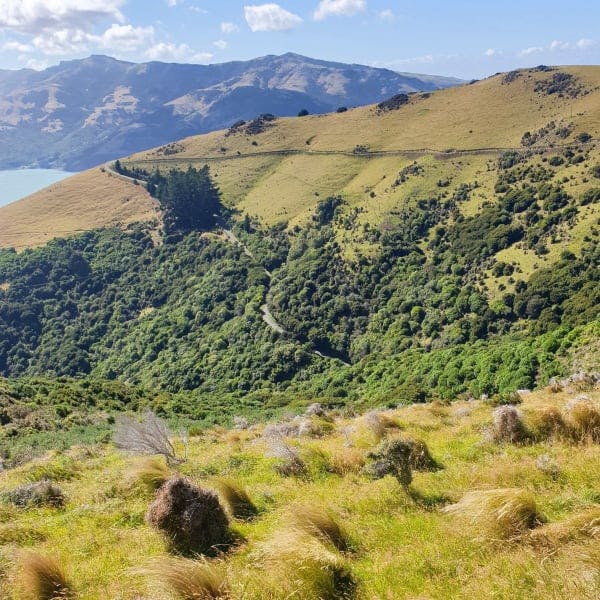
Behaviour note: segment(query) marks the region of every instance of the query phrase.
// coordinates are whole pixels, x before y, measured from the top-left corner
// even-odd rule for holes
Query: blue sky
[[[0,68],[43,67],[63,60],[101,53],[136,61],[156,60],[205,63],[247,59],[268,54],[278,54],[290,51],[318,58],[386,67],[396,70],[477,78],[499,71],[540,64],[600,64],[600,3],[595,0],[508,0],[498,1],[454,0],[282,0],[275,2],[223,0],[0,0]]]

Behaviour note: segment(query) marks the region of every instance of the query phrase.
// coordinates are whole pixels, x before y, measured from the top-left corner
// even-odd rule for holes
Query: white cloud
[[[245,18],[250,28],[253,32],[266,31],[283,31],[291,29],[301,24],[302,20],[299,16],[284,9],[277,4],[269,3],[270,4],[244,6]]]
[[[395,22],[397,18],[396,14],[390,9],[379,11],[377,15],[379,19],[386,22],[391,23]]]
[[[534,54],[538,54],[544,52],[544,48],[536,46],[532,47],[530,47],[523,50],[518,54],[521,56],[526,56]]]
[[[130,51],[136,49],[152,40],[154,35],[154,29],[152,26],[146,27],[134,27],[131,25],[122,25],[114,24],[99,37],[92,36],[92,41],[96,41],[104,47],[109,49]]]
[[[183,0],[166,0],[167,5],[170,7],[174,7]]]
[[[491,57],[497,56],[502,53],[501,52],[497,50],[492,48],[489,48],[483,52],[484,56]]]
[[[37,35],[47,31],[59,31],[69,29],[87,31],[98,21],[110,18],[119,22],[124,20],[119,8],[125,0],[1,0],[0,5],[0,29],[8,29],[28,34]]]
[[[29,59],[26,64],[26,68],[28,68],[33,69],[37,71],[41,71],[47,68],[48,67],[48,63],[44,61],[39,61],[35,59]]]
[[[188,63],[208,63],[213,57],[212,53],[205,52],[198,52],[194,50],[186,44],[175,44],[163,42],[159,42],[148,49],[145,54],[146,57],[152,60],[170,61]]]
[[[366,9],[367,5],[366,0],[321,0],[314,14],[314,20],[322,20],[330,16],[351,16]]]
[[[224,40],[218,40],[214,42],[213,41],[213,45],[219,49],[221,50],[225,50],[228,46],[228,42]]]
[[[546,46],[536,46],[525,49],[518,53],[519,56],[526,56],[534,54],[540,54],[546,52],[551,52],[555,53],[560,52],[571,52],[586,51],[594,48],[598,46],[598,42],[591,39],[583,38],[575,42],[567,42],[560,40],[554,40]]]
[[[576,44],[578,48],[578,49],[585,50],[596,47],[598,45],[597,41],[585,38],[581,38]]]
[[[88,49],[92,36],[86,32],[80,29],[71,29],[65,28],[44,33],[33,38],[32,43],[35,48],[39,51],[49,55],[62,55],[84,51]]]
[[[239,28],[236,24],[229,22],[222,22],[220,26],[221,32],[225,34],[231,34],[236,32],[240,29]]]
[[[23,53],[30,53],[34,51],[34,48],[30,45],[19,42],[15,40],[9,40],[3,44],[2,49],[3,51]]]

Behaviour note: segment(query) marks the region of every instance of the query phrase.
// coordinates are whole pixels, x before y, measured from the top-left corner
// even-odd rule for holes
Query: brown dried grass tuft
[[[517,539],[543,522],[534,498],[530,493],[524,490],[513,488],[496,489],[467,492],[459,502],[444,509],[446,513],[455,515],[460,518],[474,530],[478,538],[497,540],[512,540]]]
[[[52,558],[31,552],[26,552],[21,555],[19,563],[20,569],[18,580],[18,591],[22,598],[30,600],[66,600],[74,597],[74,591],[64,572],[58,563]]]
[[[154,562],[148,567],[141,570],[142,574],[149,575],[156,583],[156,587],[161,591],[165,589],[179,600],[227,600],[231,597],[225,565],[220,562],[213,562],[185,559],[163,558]]]

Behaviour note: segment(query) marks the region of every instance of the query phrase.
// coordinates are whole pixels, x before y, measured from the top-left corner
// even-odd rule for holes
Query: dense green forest
[[[341,229],[356,231],[356,215],[339,196],[321,201],[308,224],[289,230],[283,225],[266,229],[246,217],[231,225],[245,248],[208,229],[220,202],[207,170],[171,173],[154,182],[154,191],[163,204],[184,198],[186,187],[202,188],[210,204],[199,219],[168,230],[165,244],[157,244],[144,226],[93,231],[18,254],[9,250],[0,251],[0,375],[10,378],[63,377],[123,382],[172,395],[168,411],[201,419],[316,397],[335,402],[394,404],[439,396],[449,398],[461,393],[488,394],[533,386],[569,368],[564,357],[596,331],[600,303],[598,231],[592,227],[579,256],[565,251],[551,269],[538,269],[528,281],[519,278],[512,265],[494,260],[495,253],[518,242],[541,256],[548,241],[590,199],[570,197],[560,186],[547,184],[549,167],[524,166],[512,157],[502,157],[497,185],[498,203],[485,205],[478,215],[464,218],[459,209],[471,190],[409,202],[388,231],[365,226],[359,233],[379,250],[348,262],[335,234]],[[484,293],[483,272],[491,268],[496,275],[511,275],[514,291],[495,296]],[[264,322],[260,307],[266,303],[286,332],[279,334]]]

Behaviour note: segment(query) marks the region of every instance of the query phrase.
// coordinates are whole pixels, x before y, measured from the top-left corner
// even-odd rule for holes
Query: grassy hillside
[[[240,240],[215,230],[176,237],[159,248],[153,224],[93,231],[25,253],[0,252],[0,331],[0,374],[12,377],[48,374],[117,378],[170,391],[196,391],[204,400],[216,392],[240,399],[248,395],[314,393],[357,400],[419,394],[451,396],[464,391],[479,394],[533,386],[571,368],[574,353],[598,324],[598,210],[600,205],[599,98],[600,67],[542,68],[501,74],[471,85],[425,95],[399,96],[384,104],[324,116],[274,120],[266,116],[225,131],[183,140],[121,161],[126,169],[148,172],[208,164],[232,216],[228,225]],[[23,234],[19,249],[64,229],[105,226],[156,217],[156,204],[138,185],[97,170],[62,183],[53,199],[49,192],[7,207],[41,223],[10,222],[14,235]],[[592,351],[583,359],[588,368],[597,369],[597,355]],[[265,307],[280,327],[269,326],[263,319]]]
[[[269,225],[282,222],[291,226],[304,223],[319,200],[340,193],[348,201],[348,211],[359,210],[356,229],[338,234],[350,258],[369,250],[357,227],[369,224],[377,228],[393,226],[395,213],[416,198],[444,194],[450,198],[465,186],[477,186],[459,209],[466,216],[476,215],[484,203],[496,201],[497,157],[511,149],[526,152],[522,162],[537,166],[571,145],[579,148],[578,135],[585,132],[596,139],[600,136],[600,67],[563,67],[550,70],[534,69],[502,74],[465,86],[427,94],[413,94],[407,103],[392,111],[371,106],[330,115],[278,120],[267,124],[263,132],[249,135],[244,127],[186,139],[173,146],[135,155],[124,163],[149,170],[183,168],[190,164],[209,164],[227,203]],[[533,262],[542,265],[553,262],[564,248],[577,251],[596,214],[594,206],[584,210],[568,235],[551,247],[549,255],[533,261],[522,252],[510,252],[502,257],[516,262],[528,275],[533,271]],[[558,182],[566,178],[565,189],[579,196],[595,184],[588,169],[600,162],[600,155],[594,142],[586,144],[586,161],[572,165],[567,161],[554,170],[552,180]],[[533,134],[527,146],[522,143],[525,132]],[[419,169],[415,177],[409,174],[415,161]],[[399,185],[397,179],[404,173],[406,179]]]
[[[412,406],[354,416],[326,409],[323,415],[312,406],[309,416],[250,427],[240,419],[236,431],[220,428],[191,432],[186,461],[169,469],[162,460],[123,455],[110,444],[84,445],[53,453],[0,474],[0,596],[16,600],[27,596],[35,574],[43,570],[31,551],[55,561],[80,600],[103,598],[130,600],[142,598],[319,599],[495,598],[504,600],[561,598],[596,599],[600,593],[598,538],[600,534],[600,474],[598,459],[600,393],[581,381],[523,396],[523,404],[516,408],[476,401]],[[173,562],[174,552],[166,539],[144,519],[157,487],[177,471],[197,485],[218,491],[231,519],[232,546],[223,545],[218,557]],[[382,440],[419,440],[419,452],[410,459],[412,483],[403,485],[391,474],[377,480],[371,456]],[[34,506],[26,501],[32,482],[47,481]],[[250,499],[233,501],[231,484],[246,491]],[[211,582],[213,591],[204,596],[199,582]],[[178,455],[184,451],[178,436],[172,438]],[[180,595],[173,594],[169,582],[180,589]],[[516,422],[500,418],[516,414]]]
[[[0,208],[0,247],[21,250],[42,245],[57,237],[63,238],[85,231],[101,227],[114,226],[125,226],[131,223],[140,222],[158,221],[157,203],[153,200],[142,186],[135,186],[98,168],[78,174],[62,181],[21,200]]]

